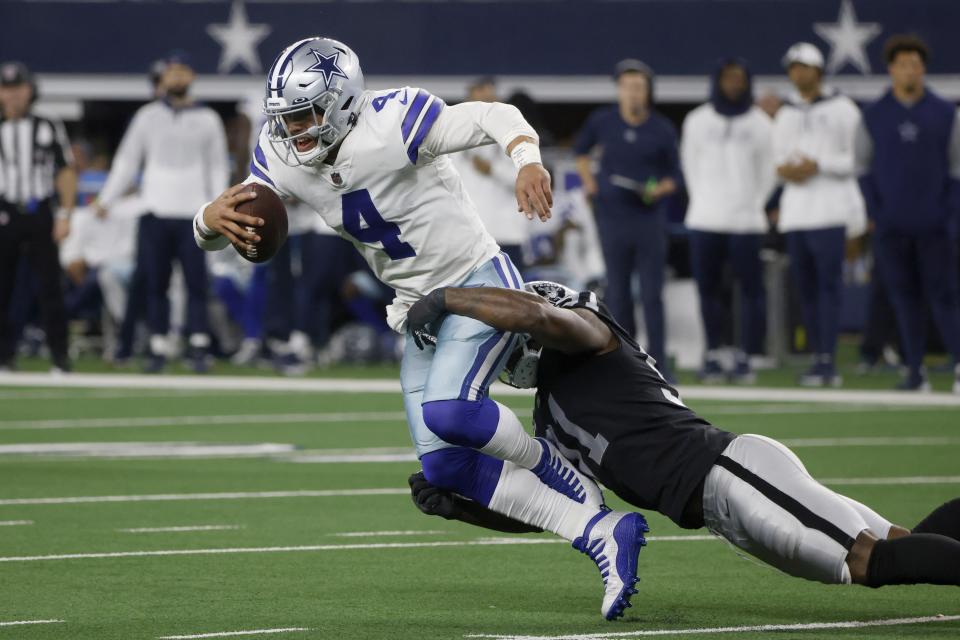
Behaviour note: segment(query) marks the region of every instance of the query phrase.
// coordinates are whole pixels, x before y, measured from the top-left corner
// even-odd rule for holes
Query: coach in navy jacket
[[[667,221],[662,199],[677,191],[680,175],[676,130],[671,122],[652,108],[653,72],[639,60],[627,59],[618,64],[615,70],[619,105],[600,108],[591,114],[580,133],[574,148],[577,158],[577,166],[586,192],[593,200],[598,230],[607,271],[606,301],[613,315],[631,334],[635,334],[634,309],[631,281],[634,271],[638,272],[647,337],[647,348],[666,376],[664,316],[662,297],[667,248]],[[592,168],[592,152],[599,152],[599,169],[595,175]]]
[[[909,376],[899,386],[912,391],[930,388],[921,366],[926,342],[924,306],[925,299],[956,366],[954,392],[960,393],[960,300],[957,247],[960,160],[960,129],[956,107],[923,85],[928,50],[920,39],[910,36],[893,36],[884,48],[893,87],[881,98],[864,110],[864,125],[857,138],[858,164],[869,173],[860,181],[869,212],[875,223],[875,255],[879,272],[889,290],[899,326]]]

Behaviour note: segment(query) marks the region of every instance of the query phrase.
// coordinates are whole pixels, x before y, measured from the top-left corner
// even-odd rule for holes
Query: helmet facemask
[[[327,115],[338,103],[341,93],[340,88],[334,88],[323,93],[312,102],[289,107],[270,104],[277,101],[269,98],[265,101],[264,112],[268,118],[268,139],[278,156],[289,166],[315,166],[324,160],[332,148],[340,142],[346,133],[329,120]],[[297,140],[308,137],[316,141],[316,145],[300,152],[297,147]],[[291,132],[292,126],[297,132]],[[304,120],[307,126],[302,127]]]

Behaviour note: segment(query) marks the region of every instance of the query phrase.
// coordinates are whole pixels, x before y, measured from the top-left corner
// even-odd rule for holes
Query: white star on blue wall
[[[871,73],[871,66],[866,51],[867,45],[883,31],[880,23],[859,23],[857,18],[852,0],[843,0],[836,23],[815,23],[812,28],[821,38],[829,43],[830,49],[826,72],[833,73],[841,69],[848,63],[864,74]]]
[[[207,33],[221,45],[222,49],[218,67],[218,73],[228,73],[239,64],[251,73],[259,73],[262,69],[256,46],[272,31],[268,24],[251,24],[248,20],[245,8],[242,0],[236,0],[232,3],[228,24],[211,24],[206,27]]]

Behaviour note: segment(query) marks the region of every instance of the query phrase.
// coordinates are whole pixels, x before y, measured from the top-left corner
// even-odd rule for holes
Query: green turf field
[[[652,540],[641,555],[641,590],[624,620],[609,624],[599,617],[602,583],[592,562],[548,535],[511,538],[420,515],[407,496],[405,478],[414,470],[399,395],[383,393],[195,392],[190,390],[37,388],[0,388],[0,638],[122,640],[273,630],[269,635],[217,637],[413,639],[518,636],[628,638],[665,630],[864,621],[960,614],[960,591],[954,588],[904,587],[876,590],[815,584],[793,579],[738,555],[724,543],[679,529],[658,514],[649,515]],[[691,405],[719,425],[735,431],[765,434],[788,442],[816,477],[907,527],[960,491],[960,408],[881,407],[845,402],[815,403],[690,401]],[[665,637],[720,638],[960,638],[960,620],[863,628],[672,634]],[[506,403],[527,417],[530,399],[510,396]],[[6,627],[4,622],[61,620]]]

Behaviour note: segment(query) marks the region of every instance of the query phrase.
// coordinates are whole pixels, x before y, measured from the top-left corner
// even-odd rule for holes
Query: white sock
[[[498,459],[512,462],[526,469],[532,469],[538,464],[542,456],[542,446],[525,431],[519,419],[513,411],[500,403],[494,401],[499,410],[499,420],[493,437],[480,451]]]
[[[504,463],[497,487],[488,505],[490,509],[514,519],[554,533],[571,542],[582,534],[589,520],[597,513],[596,509],[577,502],[545,485],[531,472],[508,461]]]

